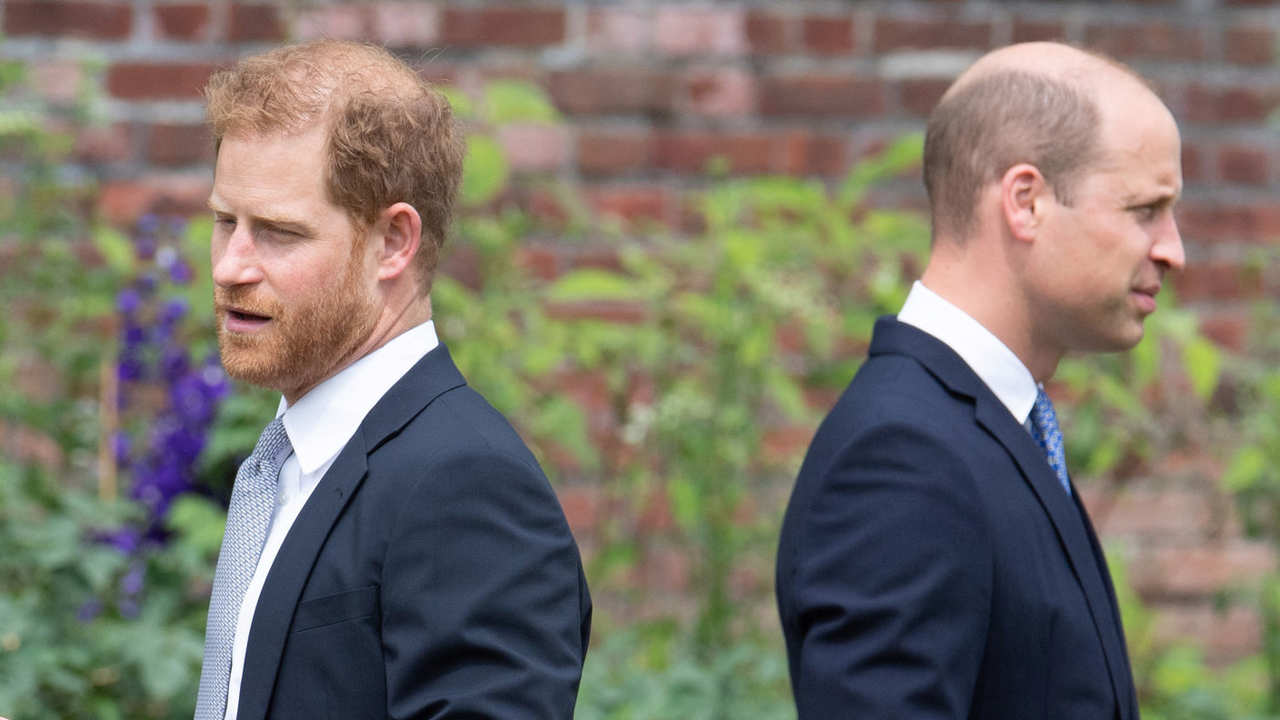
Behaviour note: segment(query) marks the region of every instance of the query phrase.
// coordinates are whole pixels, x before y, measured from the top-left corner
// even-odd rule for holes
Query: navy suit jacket
[[[265,581],[250,631],[240,694],[239,719],[571,718],[588,640],[591,607],[577,548],[554,492],[532,456],[507,421],[466,384],[443,344],[427,354],[376,404],[319,483],[290,530]]]
[[[801,469],[784,521],[777,566],[777,596],[800,719],[856,718],[1050,720],[1137,720],[1138,708],[1114,594],[1100,547],[1077,493],[1065,493],[1033,438],[969,367],[944,342],[887,316],[876,323],[869,357],[816,434]]]

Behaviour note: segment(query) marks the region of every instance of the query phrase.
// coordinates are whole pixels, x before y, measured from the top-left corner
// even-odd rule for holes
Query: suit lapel
[[[964,361],[945,344],[923,331],[890,318],[881,318],[876,325],[870,353],[901,354],[913,357],[952,392],[972,398],[975,409],[975,419],[1012,457],[1052,523],[1074,575],[1082,589],[1107,662],[1108,672],[1121,716],[1132,717],[1133,699],[1130,680],[1121,674],[1129,672],[1119,621],[1101,553],[1097,551],[1083,507],[1064,491],[1035,441]]]
[[[367,476],[367,457],[443,392],[466,384],[442,342],[418,362],[378,401],[321,480],[290,529],[267,576],[254,614],[243,667],[238,717],[242,720],[263,720],[267,716],[279,666],[297,604],[321,549],[333,526]]]
[[[1070,496],[1065,492],[1034,441],[999,402],[994,397],[976,401],[975,418],[1012,456],[1039,500],[1055,529],[1077,581],[1081,586],[1100,641],[1103,647],[1108,671],[1119,709],[1129,707],[1131,682],[1120,675],[1128,671],[1126,655],[1118,629],[1119,623],[1106,582],[1106,570],[1091,541],[1084,509]]]

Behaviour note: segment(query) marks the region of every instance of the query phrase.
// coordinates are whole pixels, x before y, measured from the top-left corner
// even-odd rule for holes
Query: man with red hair
[[[463,143],[446,102],[406,65],[373,45],[324,41],[248,57],[210,80],[205,95],[218,153],[210,202],[215,221],[211,245],[218,337],[223,364],[232,377],[282,392],[279,411],[236,477],[213,587],[196,720],[284,718],[571,718],[589,633],[590,602],[576,546],[555,496],[537,463],[508,423],[466,384],[435,332],[429,291],[461,174]]]

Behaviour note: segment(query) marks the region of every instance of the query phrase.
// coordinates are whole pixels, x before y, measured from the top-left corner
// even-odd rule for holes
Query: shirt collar
[[[401,334],[318,385],[291,406],[282,396],[276,416],[282,418],[302,473],[313,473],[338,454],[354,434],[368,413],[387,391],[424,356],[439,344],[433,322],[429,320]]]
[[[971,316],[916,280],[898,316],[899,321],[916,327],[940,340],[958,354],[1009,410],[1018,422],[1025,425],[1036,398],[1038,387],[1031,373],[1010,349],[986,328]]]

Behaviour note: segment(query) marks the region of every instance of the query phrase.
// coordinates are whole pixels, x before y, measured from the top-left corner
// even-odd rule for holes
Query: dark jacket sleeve
[[[778,579],[788,586],[783,619],[801,639],[795,687],[800,720],[822,720],[839,717],[925,720],[968,717],[990,619],[992,565],[989,534],[973,491],[974,478],[940,435],[907,423],[883,423],[855,436],[822,472],[798,517],[793,577]]]
[[[382,573],[381,618],[389,716],[396,719],[495,718],[571,719],[585,652],[591,610],[575,545],[558,502],[544,476],[519,457],[470,453],[454,455],[427,469],[390,522],[390,539]]]

